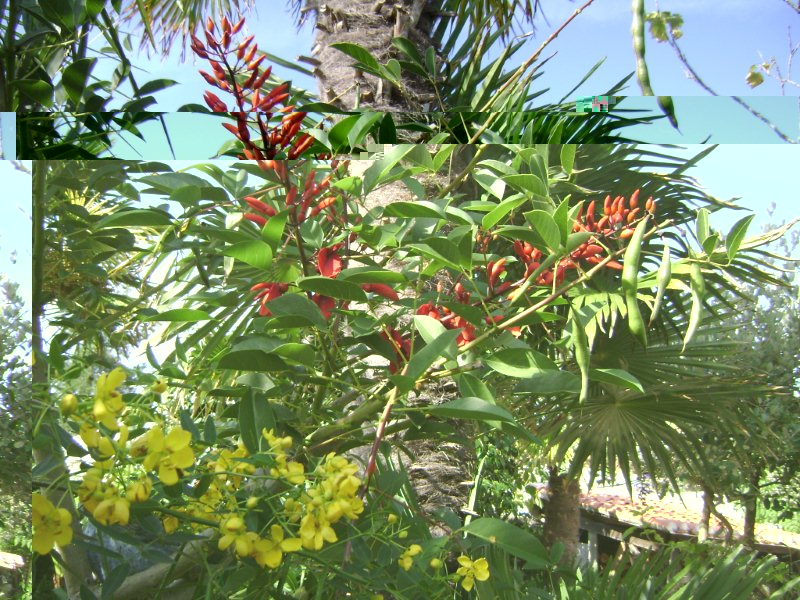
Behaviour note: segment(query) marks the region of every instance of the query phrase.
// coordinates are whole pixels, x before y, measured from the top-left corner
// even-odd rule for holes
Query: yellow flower
[[[422,548],[417,544],[413,544],[407,549],[406,549],[398,560],[398,562],[405,571],[409,571],[413,563],[413,557],[422,552]]]
[[[390,513],[387,518],[387,522],[390,524],[394,524],[398,521],[398,517],[396,514]]]
[[[457,560],[461,566],[457,570],[457,574],[463,577],[461,585],[467,592],[473,588],[475,580],[484,581],[488,579],[490,575],[488,568],[488,563],[485,558],[480,558],[474,561],[464,555],[460,555]]]
[[[48,554],[56,544],[64,546],[72,541],[73,531],[71,525],[72,517],[66,509],[56,507],[46,498],[40,494],[33,492],[32,497],[33,550],[39,554]]]
[[[75,413],[78,407],[78,402],[77,397],[73,394],[66,394],[62,399],[60,403],[60,409],[63,416],[67,417]]]
[[[86,423],[82,423],[80,427],[79,434],[81,438],[88,448],[97,448],[99,445],[101,436],[96,426]]]
[[[98,503],[92,513],[95,519],[100,523],[106,525],[114,524],[127,525],[129,521],[129,517],[130,501],[126,498],[119,496],[117,492],[113,487],[109,487],[107,493],[106,498]]]
[[[172,515],[165,515],[162,520],[165,532],[169,534],[173,532],[178,528],[179,522],[178,518]]]
[[[429,565],[431,568],[436,570],[440,568],[441,568],[442,564],[443,564],[440,558],[434,558],[430,560]]]
[[[153,484],[151,478],[144,476],[137,481],[128,486],[126,494],[127,499],[131,502],[142,502],[148,499],[152,491]]]
[[[312,550],[321,550],[325,541],[332,543],[338,540],[335,532],[328,521],[323,517],[318,519],[312,514],[307,514],[301,519],[300,530],[300,537],[304,548]]]
[[[164,393],[167,389],[167,385],[165,381],[161,379],[157,379],[155,383],[150,387],[151,391],[157,394]]]
[[[293,461],[286,461],[284,456],[284,460],[277,460],[277,467],[271,469],[270,474],[276,478],[284,478],[290,483],[297,485],[303,484],[305,481],[304,467],[301,463]]]
[[[191,433],[186,431],[179,427],[175,428],[165,437],[160,426],[156,426],[147,432],[146,437],[147,455],[143,463],[146,470],[152,470],[158,467],[158,476],[165,485],[175,485],[182,474],[179,470],[187,468],[194,463],[194,454],[190,447]]]
[[[220,523],[220,530],[223,534],[218,543],[219,550],[224,550],[233,544],[236,552],[241,558],[250,555],[253,551],[254,545],[258,538],[257,534],[247,531],[243,520],[237,516],[232,516],[224,519]]]
[[[96,387],[95,401],[93,409],[93,414],[96,420],[112,431],[116,431],[119,426],[117,420],[118,415],[121,413],[125,406],[121,395],[116,389],[125,380],[126,376],[125,372],[119,367],[117,367],[109,373],[101,375],[98,379]]]
[[[291,538],[285,539],[283,528],[279,525],[273,524],[270,529],[270,538],[261,538],[254,544],[253,556],[258,564],[272,569],[278,567],[282,561],[284,552],[292,552],[300,550],[302,543],[301,539],[297,538]]]
[[[106,498],[105,490],[107,486],[102,483],[103,469],[95,467],[87,470],[78,489],[78,496],[81,502],[89,512],[93,512],[99,503]]]

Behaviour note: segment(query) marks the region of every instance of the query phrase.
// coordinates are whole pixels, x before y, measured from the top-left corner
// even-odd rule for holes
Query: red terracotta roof
[[[701,518],[700,512],[687,507],[678,501],[658,498],[652,495],[640,500],[631,499],[628,495],[619,495],[591,491],[580,495],[580,499],[583,509],[633,525],[642,525],[674,533],[697,535]],[[784,531],[776,527],[767,525],[756,525],[756,543],[775,545],[783,545],[800,549],[800,535]],[[712,516],[709,525],[709,535],[723,538],[725,531],[719,520]],[[743,524],[740,520],[726,516],[737,534],[742,534]],[[546,488],[540,488],[540,497],[547,499]]]

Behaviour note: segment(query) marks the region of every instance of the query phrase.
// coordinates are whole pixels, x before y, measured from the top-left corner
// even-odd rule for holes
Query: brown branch
[[[153,566],[144,571],[128,576],[113,596],[113,600],[135,600],[148,597],[148,593],[163,587],[167,582],[177,580],[204,563],[204,557],[209,539],[214,535],[214,530],[208,529],[201,533],[204,539],[194,540],[188,543],[176,555],[176,560],[169,563],[161,563]]]

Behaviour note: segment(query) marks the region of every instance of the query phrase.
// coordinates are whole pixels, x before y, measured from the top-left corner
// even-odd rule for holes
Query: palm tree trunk
[[[743,533],[741,541],[746,546],[752,547],[755,542],[755,529],[757,517],[757,502],[759,494],[759,478],[757,474],[751,474],[750,481],[750,488],[744,498],[744,506],[745,510],[744,519]]]
[[[559,473],[556,468],[551,468],[548,483],[548,500],[545,507],[544,539],[548,549],[557,543],[562,543],[565,548],[560,560],[562,565],[572,565],[576,562],[579,537],[580,515],[580,487],[578,481],[569,478]]]
[[[435,96],[429,84],[420,78],[403,75],[402,89],[396,89],[386,81],[351,67],[353,61],[330,44],[341,42],[354,43],[366,48],[382,65],[395,55],[391,42],[393,37],[405,37],[415,44],[423,57],[427,48],[433,45],[429,37],[433,22],[429,0],[327,0],[317,6],[314,56],[320,63],[315,70],[321,100],[347,110],[368,107],[375,110],[394,113],[418,111]]]

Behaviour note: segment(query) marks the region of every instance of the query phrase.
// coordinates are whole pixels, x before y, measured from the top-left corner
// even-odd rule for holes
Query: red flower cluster
[[[260,301],[259,316],[268,316],[271,314],[266,304],[282,295],[288,288],[288,284],[284,283],[273,283],[265,282],[263,283],[257,283],[251,287],[251,291],[258,291],[258,293],[255,297],[255,299]]]
[[[607,237],[616,235],[621,239],[626,239],[633,235],[635,227],[633,223],[642,215],[638,200],[640,190],[636,189],[631,195],[626,208],[624,196],[617,196],[612,200],[610,195],[606,196],[603,205],[603,215],[598,219],[595,215],[595,201],[590,201],[585,215],[582,215],[583,209],[579,210],[573,229],[575,231],[587,231],[596,233]],[[645,210],[651,214],[655,212],[656,204],[651,196],[645,203]]]
[[[299,203],[297,201],[298,190],[296,186],[288,184],[288,191],[284,199],[285,205],[296,218],[298,224],[303,223],[307,217],[316,217],[325,210],[327,220],[333,221],[337,215],[335,205],[338,197],[330,195],[318,201],[318,196],[328,190],[332,175],[328,175],[319,182],[314,182],[315,170],[311,170],[306,180],[303,193]],[[271,217],[277,215],[277,210],[268,204],[252,196],[248,196],[243,199],[255,213],[247,213],[243,216],[263,228]],[[281,161],[268,161],[274,164],[284,166]],[[277,169],[279,177],[282,170]],[[334,168],[339,165],[331,163]]]
[[[260,65],[265,58],[265,54],[254,59],[258,45],[253,43],[254,36],[250,35],[233,48],[232,37],[240,31],[244,23],[244,17],[233,26],[224,15],[220,22],[220,37],[215,37],[218,28],[212,19],[208,18],[205,32],[206,44],[193,34],[191,48],[200,57],[208,60],[213,74],[201,70],[200,73],[209,84],[234,95],[238,111],[230,112],[236,119],[236,125],[225,123],[224,127],[233,133],[244,145],[244,158],[256,160],[263,169],[269,168],[264,161],[274,159],[280,151],[286,150],[286,158],[295,159],[311,146],[313,138],[306,133],[298,134],[306,113],[301,111],[294,111],[294,104],[277,109],[275,108],[289,97],[289,86],[286,82],[276,86],[264,95],[261,90],[271,75],[271,65],[261,72]],[[228,107],[220,98],[210,91],[205,91],[204,98],[209,107],[216,112],[228,112]],[[255,114],[255,123],[261,135],[261,148],[251,139],[249,114]],[[274,112],[284,113],[279,123],[269,126]],[[244,79],[241,84],[237,80],[237,75]]]
[[[591,200],[584,215],[582,206],[579,210],[572,231],[585,231],[597,234],[576,248],[568,257],[563,259],[551,270],[545,271],[538,276],[535,283],[539,285],[552,286],[554,279],[557,285],[563,281],[568,270],[577,268],[579,261],[583,260],[592,264],[598,264],[604,260],[605,248],[598,243],[598,238],[616,239],[628,239],[633,233],[637,219],[641,216],[638,198],[640,190],[636,189],[632,194],[627,204],[623,196],[618,196],[612,200],[610,194],[606,197],[603,208],[604,216],[597,218],[595,212],[596,202]],[[524,280],[530,277],[541,265],[543,255],[541,251],[529,243],[516,240],[514,244],[514,250],[520,260],[525,266]],[[645,210],[652,214],[655,210],[655,202],[651,196],[645,203]],[[622,270],[622,265],[617,261],[606,262],[606,267],[618,270]]]

